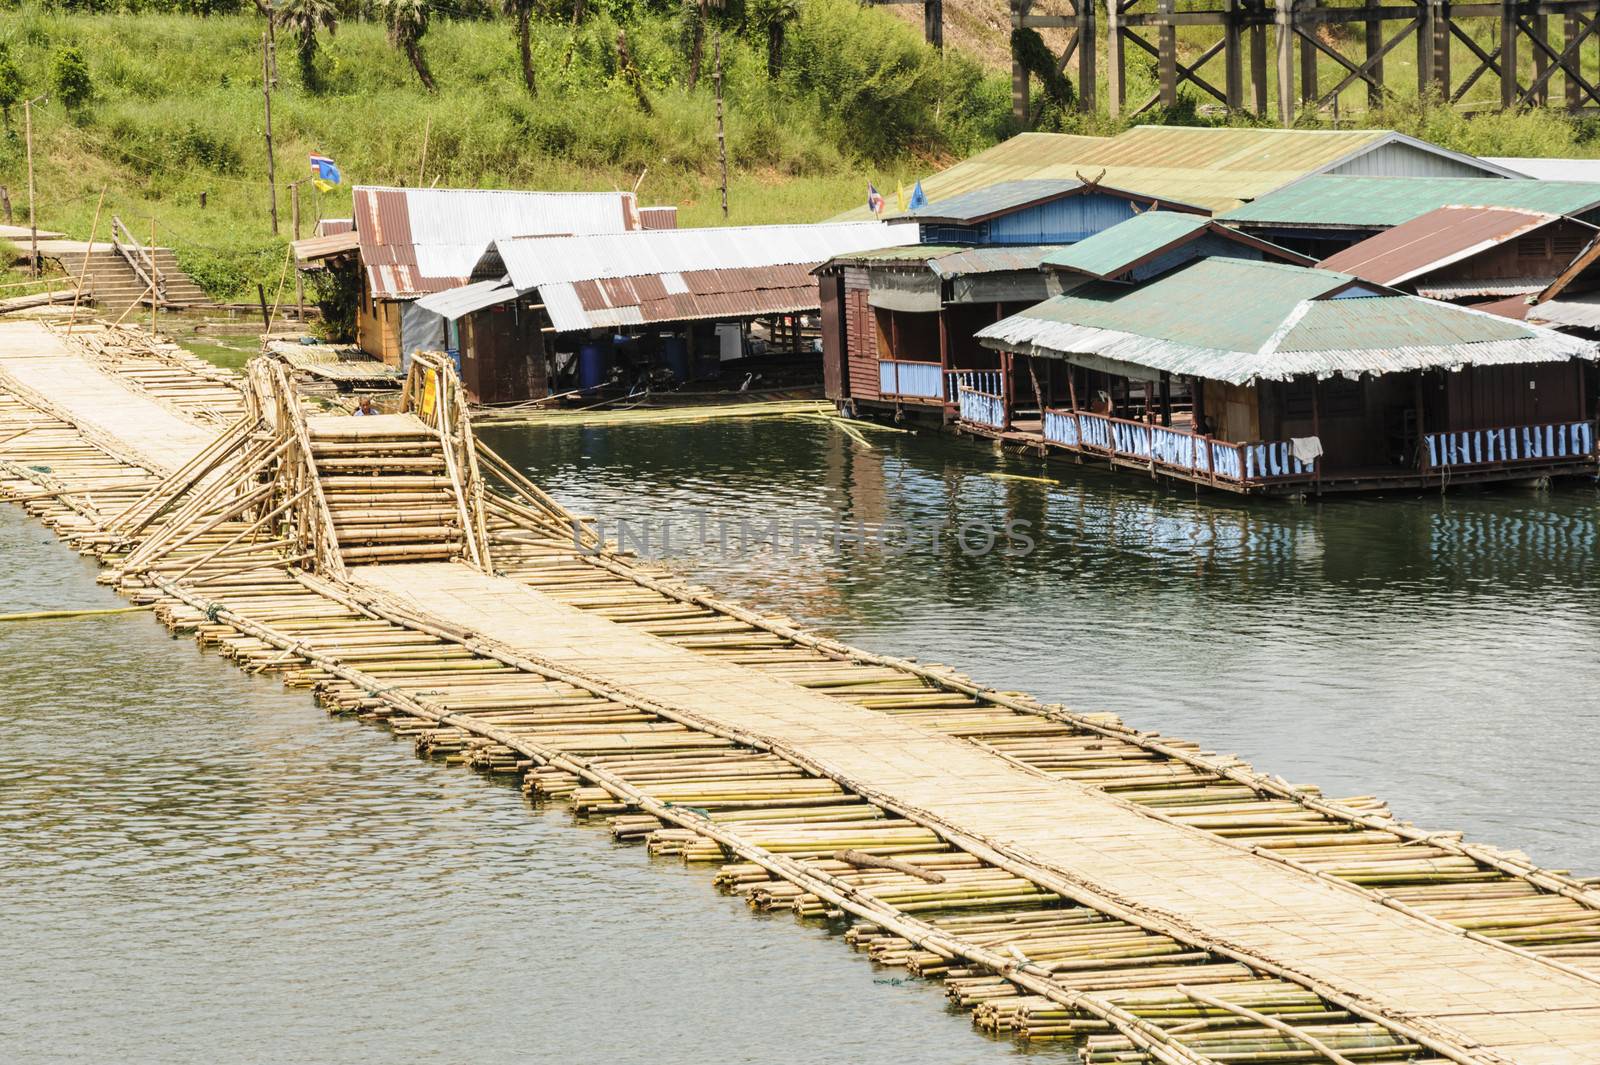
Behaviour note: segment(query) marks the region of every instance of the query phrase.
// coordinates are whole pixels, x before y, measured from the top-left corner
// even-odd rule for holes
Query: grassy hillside
[[[285,272],[290,220],[289,181],[306,176],[309,151],[331,154],[344,170],[347,185],[323,196],[302,184],[303,231],[318,218],[349,214],[349,186],[356,183],[602,189],[639,187],[643,202],[678,204],[683,225],[720,224],[711,59],[713,27],[699,86],[689,90],[686,5],[665,0],[591,0],[586,22],[535,21],[531,38],[537,93],[523,87],[513,22],[504,18],[446,19],[442,3],[421,43],[439,88],[428,93],[380,24],[351,17],[321,44],[309,82],[297,66],[293,35],[278,32],[278,80],[272,101],[280,233],[269,231],[261,72],[262,16],[83,12],[102,0],[75,0],[74,13],[24,0],[0,0],[0,46],[18,75],[17,96],[52,96],[34,111],[39,224],[86,238],[102,187],[107,207],[140,235],[177,248],[185,268],[218,298],[252,298],[258,281],[272,292]],[[860,203],[869,178],[885,191],[1010,134],[1008,53],[973,1],[946,7],[981,59],[955,46],[941,54],[926,47],[907,9],[863,8],[852,0],[802,0],[786,34],[779,77],[769,76],[767,38],[730,15],[722,36],[733,224],[815,220]],[[1360,124],[1390,126],[1478,154],[1590,155],[1593,127],[1550,112],[1473,118],[1414,102],[1352,118]],[[25,184],[19,104],[0,138],[0,173],[22,222]],[[1039,105],[1040,128],[1112,134],[1126,124]],[[1220,122],[1188,98],[1173,113],[1144,115],[1137,121]],[[81,57],[80,101],[70,107],[60,91],[73,54]],[[1129,99],[1144,99],[1154,83],[1142,59],[1131,70]],[[619,63],[617,39],[625,28],[638,82]],[[169,0],[128,0],[115,6],[138,8]],[[6,97],[5,60],[0,58],[0,101]]]
[[[628,44],[651,110],[647,114],[617,61],[617,23],[601,12],[573,33],[568,23],[536,23],[532,34],[538,94],[525,91],[510,21],[436,21],[421,42],[440,90],[428,94],[378,23],[347,22],[321,44],[315,91],[303,83],[288,36],[278,40],[279,83],[272,102],[281,235],[289,235],[289,180],[306,176],[308,152],[325,151],[341,164],[347,186],[323,196],[302,185],[302,219],[348,214],[350,183],[512,186],[563,189],[630,188],[643,172],[641,201],[680,204],[684,224],[720,224],[710,36],[700,85],[689,92],[684,28],[678,17],[645,14],[627,25]],[[276,283],[286,251],[268,227],[259,15],[78,15],[24,5],[0,15],[0,32],[31,96],[53,90],[53,71],[65,49],[77,48],[89,67],[92,98],[74,111],[55,99],[33,111],[40,224],[86,237],[100,188],[106,186],[106,214],[117,214],[144,240],[154,216],[158,240],[177,247],[187,269],[218,296],[243,296],[259,280]],[[769,79],[765,40],[723,35],[732,223],[819,219],[860,201],[867,178],[928,169],[1008,134],[1006,81],[956,53],[940,57],[898,21],[845,0],[809,0],[787,35],[782,75]],[[20,106],[12,108],[12,134],[0,138],[0,183],[10,186],[20,222],[25,182]]]

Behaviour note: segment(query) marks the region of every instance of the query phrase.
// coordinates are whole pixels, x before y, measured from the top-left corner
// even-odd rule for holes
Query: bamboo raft
[[[271,364],[254,364],[240,400],[249,417],[185,459],[142,466],[107,450],[104,428],[40,408],[9,388],[0,359],[0,487],[81,549],[102,558],[127,595],[246,667],[312,690],[325,706],[413,738],[420,753],[520,781],[535,801],[561,801],[653,853],[714,866],[716,885],[758,909],[852,922],[844,939],[877,962],[940,981],[981,1030],[1028,1040],[1074,1040],[1087,1061],[1595,1061],[1600,997],[1600,901],[1593,885],[1511,855],[1400,823],[1373,797],[1330,800],[1184,742],[1140,732],[1116,720],[981,688],[954,671],[870,654],[741,609],[604,550],[578,552],[566,512],[478,443],[444,366],[423,359],[407,385],[403,423],[329,424],[303,414]],[[1000,842],[971,837],[789,749],[487,637],[381,587],[381,577],[415,567],[461,570],[487,582],[492,569],[542,599],[654,646],[839,706],[860,729],[880,718],[911,737],[930,736],[1049,786],[1107,798],[1147,820],[1382,908],[1405,926],[1442,934],[1539,977],[1540,988],[1493,987],[1476,1039],[1197,929],[1137,897],[1101,897],[1089,886]],[[1383,959],[1421,985],[1472,984],[1472,974],[1431,973],[1412,958]],[[156,381],[146,397],[174,408]]]

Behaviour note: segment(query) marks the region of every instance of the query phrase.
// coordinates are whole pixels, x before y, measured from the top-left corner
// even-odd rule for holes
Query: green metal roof
[[[1256,351],[1271,338],[1295,305],[1342,287],[1355,279],[1349,275],[1281,264],[1222,258],[1206,258],[1136,288],[1100,283],[1045,301],[1016,316],[1117,331],[1207,348]]]
[[[1312,175],[1219,216],[1224,221],[1235,224],[1319,227],[1387,228],[1399,225],[1447,205],[1518,208],[1564,215],[1580,214],[1600,206],[1600,183],[1478,178],[1379,177]]]
[[[1064,359],[1135,377],[1153,371],[1238,383],[1287,379],[1304,374],[1356,376],[1432,368],[1452,370],[1468,365],[1505,365],[1600,358],[1600,345],[1537,326],[1385,290],[1350,286],[1350,275],[1282,264],[1208,257],[1138,287],[1098,282],[1044,302],[978,331],[977,336],[986,347]]]
[[[929,269],[944,278],[974,274],[1038,270],[1045,258],[1062,250],[1066,245],[1053,244],[1049,245],[908,245],[837,256],[829,265],[916,267]]]
[[[1308,352],[1349,348],[1393,348],[1469,344],[1525,338],[1532,334],[1522,322],[1483,313],[1466,313],[1456,306],[1411,298],[1381,297],[1322,300],[1313,302],[1274,346],[1277,352]]]
[[[1044,265],[1072,270],[1099,278],[1114,277],[1139,260],[1208,227],[1211,223],[1208,217],[1170,211],[1150,211],[1141,213],[1074,244],[1044,259]]]

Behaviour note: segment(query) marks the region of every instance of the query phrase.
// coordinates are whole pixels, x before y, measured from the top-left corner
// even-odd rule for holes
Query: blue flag
[[[908,209],[914,210],[927,206],[928,202],[920,183],[919,179],[915,184],[910,197]]]
[[[337,166],[331,158],[324,155],[314,153],[309,155],[311,169],[315,178],[330,184],[337,184],[341,182],[342,176]]]

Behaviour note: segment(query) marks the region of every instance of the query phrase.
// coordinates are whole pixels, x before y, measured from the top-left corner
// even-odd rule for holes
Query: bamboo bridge
[[[1085,1062],[1600,1062],[1600,887],[1510,854],[1399,821],[1374,797],[1335,798],[1118,720],[982,687],[952,669],[869,653],[726,602],[576,535],[570,514],[477,439],[447,360],[414,359],[400,413],[364,418],[314,413],[270,357],[233,376],[127,329],[0,323],[0,491],[106,567],[102,580],[242,666],[311,690],[325,707],[413,738],[419,753],[518,780],[535,801],[559,801],[654,853],[715,867],[715,884],[756,908],[849,922],[844,940],[879,963],[934,981],[987,1032],[1076,1043]]]

